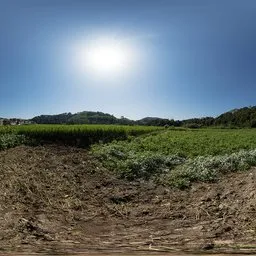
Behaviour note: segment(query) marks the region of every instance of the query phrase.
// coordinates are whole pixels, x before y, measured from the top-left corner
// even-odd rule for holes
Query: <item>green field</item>
[[[124,140],[131,136],[136,136],[148,133],[162,129],[164,128],[149,126],[136,126],[102,125],[25,125],[21,126],[0,126],[0,134],[13,134],[23,136],[31,140],[35,143],[62,143],[66,145],[70,145],[82,147],[87,147],[95,143],[104,143],[109,142],[113,140]],[[1,139],[0,141],[0,148],[1,146]]]
[[[217,179],[221,173],[247,169],[256,164],[256,129],[196,129],[194,130],[184,129],[182,130],[162,130],[157,133],[138,137],[130,140],[114,142],[100,146],[96,144],[93,148],[93,152],[103,163],[108,168],[116,171],[122,177],[130,179],[152,178],[153,176],[158,178],[164,176],[163,180],[178,187],[189,186],[192,181],[212,181]]]
[[[138,179],[155,179],[163,183],[178,187],[186,187],[195,181],[213,181],[219,178],[221,174],[232,171],[248,170],[251,166],[256,166],[256,129],[188,129],[182,128],[178,129],[170,128],[166,129],[152,126],[128,126],[106,125],[27,125],[25,126],[4,126],[0,127],[0,149],[4,149],[23,144],[35,145],[49,143],[60,143],[67,145],[82,147],[86,148],[91,147],[91,154],[98,158],[106,168],[113,171],[122,178],[131,180]]]
[[[109,146],[120,147],[124,152],[129,152],[146,153],[144,152],[160,153],[166,155],[177,155],[188,158],[188,157],[193,158],[197,156],[214,155],[218,155],[236,152],[242,149],[252,149],[256,148],[256,129],[203,129],[187,130],[166,130],[161,131],[157,134],[134,138],[132,141],[122,141],[105,146],[107,149]]]

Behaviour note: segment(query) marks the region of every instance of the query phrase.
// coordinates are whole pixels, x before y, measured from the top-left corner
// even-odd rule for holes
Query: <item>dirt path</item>
[[[88,253],[78,253],[74,254],[67,254],[70,256],[118,256],[116,255],[129,256],[150,255],[155,256],[153,255],[162,256],[196,256],[194,255],[207,256],[211,255],[218,256],[231,256],[235,254],[212,254],[204,254],[200,253],[196,254],[195,253],[191,254],[177,253],[179,254],[172,253],[158,254],[160,253],[154,254],[156,253],[142,253],[130,254],[110,253],[106,254]],[[26,254],[28,253],[18,253],[20,254],[14,253],[15,254],[10,253],[6,254],[6,253],[4,254],[0,254],[1,255],[5,255],[14,256],[12,255],[19,256],[34,256],[53,255],[68,255],[66,254],[48,254],[32,253]],[[247,254],[237,254],[237,253],[234,255],[249,255]]]
[[[200,253],[196,254],[195,253],[191,254],[177,253],[179,254],[172,253],[158,254],[160,253],[154,254],[156,253],[139,253],[133,254],[113,253],[104,254],[90,253],[77,253],[75,254],[67,254],[70,256],[118,256],[116,255],[129,256],[150,255],[155,256],[153,255],[162,256],[196,256],[194,255],[207,256],[212,255],[216,256],[220,256],[245,255],[249,255],[247,254],[224,254],[204,254]],[[1,255],[5,255],[14,256],[12,255],[19,256],[34,256],[53,255],[68,255],[66,254],[48,254],[32,253],[26,254],[28,253],[23,253],[19,254],[15,253],[15,254],[10,253],[6,254],[6,253],[4,254],[0,254]]]
[[[5,253],[9,251],[34,252],[51,254],[58,253],[66,254],[75,252],[82,253],[106,253],[110,255],[121,252],[146,254],[153,253],[176,253],[181,251],[192,252],[238,252],[251,253],[256,251],[256,170],[228,175],[216,184],[195,184],[190,190],[180,191],[157,185],[152,182],[129,182],[116,179],[113,175],[103,168],[84,150],[72,148],[47,146],[34,148],[24,146],[0,152],[0,250]]]

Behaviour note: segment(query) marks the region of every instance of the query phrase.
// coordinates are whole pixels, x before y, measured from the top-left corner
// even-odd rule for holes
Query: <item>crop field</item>
[[[57,142],[61,142],[67,145],[70,145],[82,147],[87,147],[94,143],[98,143],[100,142],[104,143],[109,142],[113,140],[122,140],[126,139],[130,136],[136,136],[152,132],[163,128],[148,126],[130,126],[108,125],[24,125],[22,126],[4,126],[0,127],[0,134],[2,134],[2,140],[0,137],[0,144],[0,148],[7,148],[8,142],[12,147],[12,144],[16,145],[13,141],[16,137],[20,142],[20,138],[25,136],[28,139],[33,141],[33,143]],[[2,144],[6,144],[3,147]],[[7,141],[7,143],[3,142]]]
[[[138,179],[156,179],[162,183],[167,183],[170,185],[178,187],[185,187],[190,186],[191,182],[198,181],[214,181],[219,178],[221,174],[232,171],[244,170],[248,169],[252,166],[256,166],[256,129],[188,129],[182,128],[176,129],[172,128],[166,129],[160,127],[103,125],[28,125],[24,126],[12,126],[0,128],[0,149],[5,149],[22,144],[36,145],[47,143],[60,143],[66,145],[86,148],[90,147],[91,154],[100,160],[105,167],[115,172],[122,178],[131,180]]]
[[[164,130],[157,133],[138,137],[130,140],[114,142],[100,146],[98,145],[93,146],[93,153],[104,163],[106,167],[117,171],[120,176],[130,179],[160,177],[164,176],[163,180],[168,182],[173,185],[178,187],[189,186],[192,181],[215,181],[222,173],[231,171],[244,170],[256,165],[256,129],[202,129],[188,130]]]
[[[157,134],[134,138],[133,140],[128,141],[121,141],[117,143],[110,144],[109,146],[119,147],[126,151],[160,153],[166,155],[178,155],[184,157],[189,157],[193,158],[197,156],[213,155],[217,155],[236,152],[242,149],[252,149],[256,148],[256,129],[199,129],[193,130],[172,130],[162,131]]]

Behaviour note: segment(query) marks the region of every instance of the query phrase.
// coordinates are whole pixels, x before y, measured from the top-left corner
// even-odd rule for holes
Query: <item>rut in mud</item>
[[[118,179],[111,173],[102,167],[86,150],[69,147],[56,146],[34,147],[22,146],[0,152],[0,250],[60,251],[74,248],[86,251],[104,250],[113,251],[161,249],[166,250],[209,250],[221,248],[252,247],[256,242],[256,168],[246,172],[233,173],[225,176],[217,183],[211,184],[199,183],[184,191],[158,185],[151,182],[129,182]]]

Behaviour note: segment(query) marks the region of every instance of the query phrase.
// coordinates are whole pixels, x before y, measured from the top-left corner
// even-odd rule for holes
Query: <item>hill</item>
[[[148,117],[138,120],[131,120],[122,116],[121,118],[117,118],[113,115],[107,113],[90,111],[79,112],[74,114],[70,113],[65,113],[54,115],[44,115],[36,116],[30,120],[38,124],[109,124],[132,125],[136,125],[157,126],[172,125],[176,126],[180,126],[181,122],[162,118],[156,117]]]
[[[71,113],[65,113],[54,115],[44,115],[36,116],[30,120],[34,122],[40,124],[113,124],[134,125],[161,126],[167,125],[172,126],[186,126],[192,128],[204,127],[213,126],[224,126],[228,127],[232,126],[239,127],[256,127],[256,106],[252,106],[250,107],[246,107],[239,109],[234,109],[222,114],[215,118],[212,117],[194,118],[183,120],[183,121],[164,118],[154,117],[146,117],[139,120],[131,120],[125,117],[117,118],[113,115],[107,113],[90,111],[85,111],[73,114]]]
[[[256,127],[256,106],[252,106],[250,107],[246,107],[239,109],[234,109],[225,113],[222,114],[215,119],[214,124],[217,125],[231,126],[248,127]]]
[[[101,112],[85,111],[77,113],[74,114],[70,113],[65,113],[54,115],[43,115],[37,116],[31,119],[34,122],[38,124],[115,124],[122,123],[122,119],[119,119],[109,114]],[[124,120],[128,123],[127,119]]]

